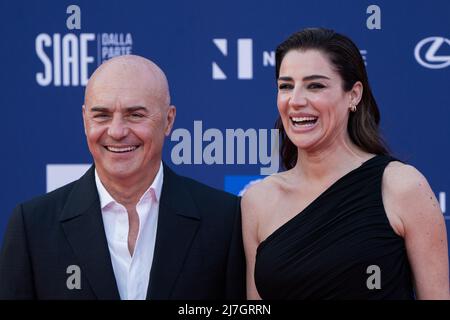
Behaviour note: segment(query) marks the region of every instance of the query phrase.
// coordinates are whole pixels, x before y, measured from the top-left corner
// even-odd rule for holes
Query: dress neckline
[[[257,248],[257,252],[268,242],[275,236],[282,231],[300,216],[303,216],[303,212],[307,211],[311,207],[318,201],[331,191],[335,186],[343,180],[347,178],[351,175],[359,171],[365,167],[376,159],[384,156],[382,155],[375,155],[362,163],[361,165],[353,169],[339,178],[328,187],[313,200],[302,210],[296,214],[291,218],[277,228],[262,241],[259,244]]]

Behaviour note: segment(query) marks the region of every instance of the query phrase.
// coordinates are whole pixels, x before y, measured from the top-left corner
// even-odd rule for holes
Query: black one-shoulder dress
[[[275,231],[258,246],[255,267],[255,284],[262,299],[414,299],[412,276],[403,238],[398,236],[391,227],[383,206],[381,188],[383,172],[388,163],[395,160],[393,157],[379,155],[370,159],[338,180],[302,211]]]

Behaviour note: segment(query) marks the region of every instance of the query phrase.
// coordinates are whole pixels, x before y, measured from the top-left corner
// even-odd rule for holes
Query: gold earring
[[[351,103],[350,108],[350,109],[352,112],[356,112],[357,110],[356,104]]]

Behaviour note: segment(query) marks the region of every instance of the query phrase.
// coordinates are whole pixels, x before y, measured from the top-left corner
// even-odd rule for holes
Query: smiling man
[[[86,88],[85,101],[82,109],[85,132],[94,164],[83,177],[76,181],[45,195],[19,205],[14,211],[6,232],[0,257],[0,298],[5,299],[243,299],[245,295],[245,265],[240,224],[240,205],[237,197],[177,175],[162,162],[162,150],[165,137],[169,135],[175,119],[176,109],[171,105],[167,80],[161,69],[152,62],[139,56],[128,55],[111,59],[100,66],[91,77]]]

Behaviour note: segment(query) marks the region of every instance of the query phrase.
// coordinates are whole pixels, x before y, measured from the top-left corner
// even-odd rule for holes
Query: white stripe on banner
[[[444,192],[440,192],[439,195],[439,201],[441,210],[445,217],[445,219],[450,220],[450,215],[448,216],[445,215],[446,211],[446,193]]]
[[[46,164],[46,180],[47,184],[46,188],[47,192],[52,191],[62,186],[78,179],[90,168],[91,164]]]
[[[253,79],[253,51],[252,53],[253,39],[238,39],[238,79]]]

